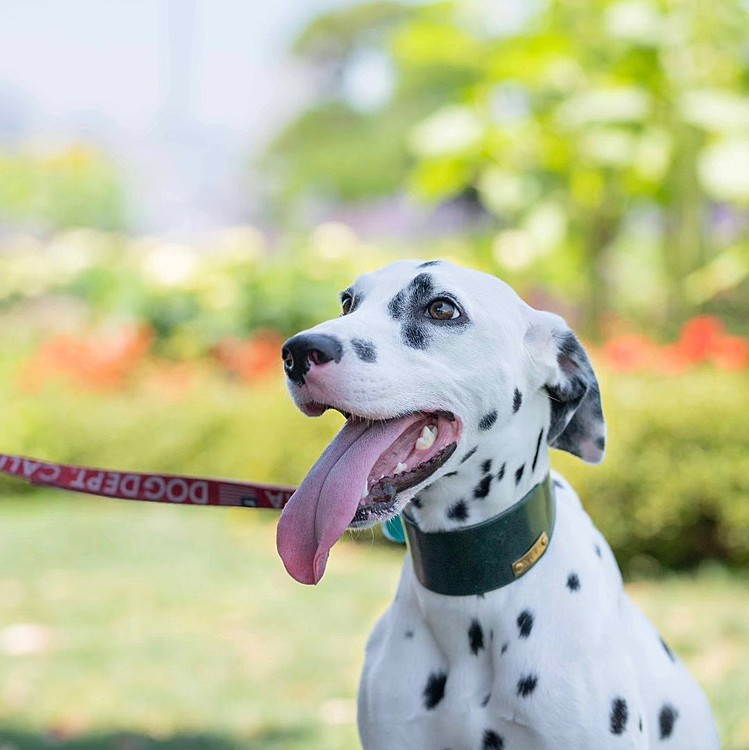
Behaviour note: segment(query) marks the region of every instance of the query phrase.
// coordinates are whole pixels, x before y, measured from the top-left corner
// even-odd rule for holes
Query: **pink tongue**
[[[323,576],[330,550],[354,518],[369,473],[379,457],[405,430],[419,418],[415,414],[402,418],[369,426],[364,423],[345,424],[315,464],[283,510],[277,529],[277,548],[285,566],[290,575],[303,584],[317,584]]]

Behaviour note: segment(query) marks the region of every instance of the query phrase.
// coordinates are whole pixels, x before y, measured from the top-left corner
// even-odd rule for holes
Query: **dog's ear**
[[[598,464],[603,458],[605,450],[606,429],[601,404],[599,386],[591,364],[583,348],[572,331],[562,318],[551,313],[534,310],[525,337],[525,348],[539,377],[538,386],[545,389],[550,399],[551,418],[547,441],[551,447],[567,451],[589,463]]]

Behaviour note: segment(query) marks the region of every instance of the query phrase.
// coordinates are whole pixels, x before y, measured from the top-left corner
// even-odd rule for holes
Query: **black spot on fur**
[[[596,544],[595,547],[595,551],[596,555],[600,558],[602,557],[601,549],[599,545]]]
[[[412,279],[408,287],[414,297],[428,297],[433,293],[434,289],[433,280],[431,274],[425,272],[419,274]]]
[[[580,588],[580,583],[578,575],[575,573],[569,573],[567,580],[566,585],[570,591],[578,591]]]
[[[449,519],[459,521],[465,521],[469,515],[468,506],[464,500],[459,500],[447,509],[447,514],[446,514]]]
[[[537,675],[530,674],[523,677],[518,681],[517,688],[517,695],[521,697],[527,697],[532,694],[536,687],[537,683]]]
[[[357,356],[362,362],[373,363],[377,360],[376,346],[373,342],[360,339],[352,339],[351,342],[353,348]]]
[[[474,489],[474,497],[478,499],[485,498],[489,493],[492,480],[492,475],[485,475],[479,483]]]
[[[491,698],[491,693],[488,693],[483,699],[481,702],[481,707],[486,707],[488,704]]]
[[[406,295],[404,290],[401,290],[392,298],[388,304],[388,312],[391,317],[397,320],[401,318],[405,311],[405,301]]]
[[[638,723],[638,728],[641,733],[643,731],[643,727],[642,718],[640,715]]]
[[[670,648],[665,642],[662,637],[659,637],[660,642],[664,650],[672,662],[676,662],[676,658],[674,654]]]
[[[461,464],[464,463],[474,455],[477,450],[478,446],[473,447],[469,452],[464,455],[460,462]]]
[[[516,621],[519,631],[519,636],[522,638],[526,638],[530,635],[534,622],[534,618],[531,612],[526,609],[521,612]]]
[[[501,654],[503,654],[507,651],[509,644],[510,643],[504,643],[501,648]]]
[[[424,329],[415,323],[411,322],[404,325],[402,329],[402,338],[404,343],[408,346],[415,349],[426,349],[428,345],[428,338]]]
[[[477,593],[477,598],[481,600],[485,599],[485,594],[483,593],[479,593],[478,595]]]
[[[418,267],[419,269],[436,265],[437,265],[441,262],[438,260],[430,260],[420,264]]]
[[[414,637],[414,632],[411,630],[407,630],[405,633],[405,638],[410,639]]]
[[[544,430],[542,429],[539,434],[532,464],[532,471],[535,471],[539,455],[541,443],[543,438]]]
[[[659,714],[659,719],[660,739],[663,740],[671,736],[676,721],[679,715],[678,711],[674,707],[669,704],[664,704]]]
[[[482,750],[502,750],[504,747],[504,742],[501,736],[492,730],[487,729],[484,733],[482,741]]]
[[[496,421],[497,417],[497,411],[493,410],[482,417],[479,423],[479,428],[482,430],[489,430],[493,426]]]
[[[628,708],[626,700],[620,697],[616,697],[611,703],[610,722],[610,730],[612,734],[619,735],[624,733],[628,719]]]
[[[482,463],[481,468],[482,473],[487,474],[491,471],[492,461],[491,459],[487,459]]]
[[[471,624],[468,633],[469,644],[472,654],[477,655],[480,650],[483,650],[484,646],[484,635],[483,630],[478,620],[474,619]]]
[[[443,672],[435,672],[430,674],[423,692],[423,700],[425,708],[431,710],[442,700],[444,696],[447,674]]]
[[[444,478],[457,476],[458,472],[457,471],[453,471],[444,475]]]
[[[559,480],[555,479],[553,481],[554,488],[555,487],[559,489],[563,489],[565,487],[564,486]]]
[[[596,438],[595,437],[594,444],[599,450],[604,451],[605,449],[605,438],[601,436],[600,436]]]
[[[401,337],[404,344],[411,348],[424,350],[428,347],[432,333],[435,327],[449,328],[462,327],[469,323],[468,317],[464,314],[453,320],[439,320],[431,319],[426,313],[426,307],[436,291],[432,277],[429,273],[423,272],[416,275],[405,288],[398,292],[388,303],[388,313],[393,319],[401,322]]]
[[[517,413],[522,404],[522,394],[516,387],[514,391],[513,406],[513,413]]]
[[[506,463],[503,463],[503,464],[500,470],[497,475],[497,480],[498,482],[502,480],[505,474],[506,467]]]
[[[515,472],[515,480],[516,486],[520,482],[523,476],[524,472],[525,465],[523,463]]]
[[[414,506],[415,507],[420,509],[422,506],[421,500],[419,496],[417,495],[412,498],[411,502]]]

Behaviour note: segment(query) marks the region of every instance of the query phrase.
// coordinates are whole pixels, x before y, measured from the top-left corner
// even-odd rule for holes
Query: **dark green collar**
[[[453,596],[461,596],[482,594],[505,586],[525,574],[542,556],[550,544],[555,520],[555,501],[551,478],[547,475],[546,479],[530,490],[521,500],[499,515],[479,524],[455,530],[436,532],[423,532],[406,513],[402,514],[415,574],[423,586],[436,593]]]

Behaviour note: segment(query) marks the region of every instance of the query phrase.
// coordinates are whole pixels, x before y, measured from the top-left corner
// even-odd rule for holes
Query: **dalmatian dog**
[[[347,529],[361,529],[403,512],[425,538],[472,532],[515,510],[547,481],[556,519],[542,554],[515,580],[490,590],[461,595],[436,592],[422,583],[410,554],[406,559],[395,599],[370,636],[358,698],[358,727],[364,750],[574,750],[635,749],[709,750],[720,747],[707,699],[679,660],[623,591],[621,575],[610,549],[567,482],[549,469],[549,446],[598,464],[605,452],[605,429],[597,381],[583,348],[561,317],[531,308],[498,278],[441,261],[402,261],[361,277],[341,295],[342,315],[291,338],[282,348],[290,394],[305,415],[316,416],[331,408],[340,411],[347,421],[286,506],[278,525],[277,546],[288,572],[301,583],[316,584],[322,578],[331,548]],[[465,561],[436,558],[446,575],[460,574]],[[489,568],[505,554],[502,545],[480,551]]]

